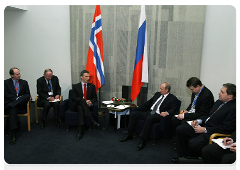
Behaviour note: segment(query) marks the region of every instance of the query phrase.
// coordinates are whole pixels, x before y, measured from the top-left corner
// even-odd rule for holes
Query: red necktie
[[[87,100],[87,93],[86,84],[84,84],[84,99]]]

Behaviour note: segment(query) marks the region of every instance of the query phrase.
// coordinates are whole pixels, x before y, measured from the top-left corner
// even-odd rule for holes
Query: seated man
[[[185,124],[187,120],[194,120],[200,118],[200,117],[208,114],[214,103],[214,98],[212,92],[204,85],[202,83],[197,77],[192,77],[187,81],[186,85],[190,90],[192,93],[191,99],[191,103],[190,104],[186,110],[181,111],[181,114],[178,115],[178,117],[172,117],[172,124],[174,128],[175,128],[181,124]]]
[[[133,138],[133,132],[136,124],[138,120],[145,120],[145,123],[142,131],[140,135],[139,135],[142,139],[138,146],[137,145],[137,150],[140,150],[144,148],[148,139],[149,134],[151,130],[152,124],[160,122],[160,119],[162,119],[165,117],[175,113],[177,104],[177,99],[174,95],[170,93],[171,87],[172,86],[168,83],[166,82],[160,85],[160,92],[156,92],[154,96],[151,99],[140,106],[147,107],[148,107],[149,110],[145,112],[143,111],[135,111],[132,113],[130,113],[129,117],[128,134],[124,137],[120,139],[120,142],[124,142],[128,140]]]
[[[39,95],[37,101],[37,102],[38,107],[43,107],[41,122],[40,128],[44,129],[43,128],[45,127],[46,123],[47,116],[50,108],[53,107],[54,113],[54,122],[55,126],[59,127],[59,105],[60,101],[53,102],[54,100],[59,99],[60,99],[61,92],[61,88],[59,84],[59,80],[57,76],[53,75],[53,71],[51,69],[47,69],[44,71],[44,75],[38,79],[37,80],[37,94]]]
[[[20,74],[20,70],[15,67],[10,69],[9,73],[10,73],[11,78],[4,80],[4,112],[9,115],[9,122],[11,133],[11,138],[10,143],[15,145],[16,141],[16,131],[19,127],[18,123],[17,110],[20,109],[26,109],[27,107],[27,103],[30,99],[31,98],[29,89],[28,82],[25,80],[20,79],[21,75]]]
[[[177,139],[177,152],[180,157],[185,157],[190,156],[197,157],[201,156],[201,152],[202,148],[208,145],[210,136],[214,133],[220,133],[227,134],[231,133],[236,130],[236,85],[228,83],[223,85],[219,94],[219,100],[217,100],[210,111],[209,116],[204,116],[197,120],[191,122],[191,126],[188,124],[181,125],[177,127],[176,131]],[[172,161],[177,162],[179,158],[173,158]],[[201,124],[202,126],[198,125]]]
[[[204,163],[211,164],[215,164],[219,163],[224,164],[230,164],[235,162],[236,158],[236,144],[232,144],[235,142],[236,142],[236,131],[234,131],[231,135],[231,137],[227,137],[223,139],[223,143],[226,147],[227,146],[231,145],[229,149],[224,149],[218,145],[219,144],[214,143],[210,145],[205,146],[202,150],[202,156],[201,156],[204,161]]]
[[[100,126],[93,118],[90,113],[93,104],[97,99],[96,89],[94,84],[89,83],[90,75],[88,71],[87,70],[83,70],[81,73],[81,76],[82,82],[73,85],[72,88],[73,89],[72,94],[73,94],[72,99],[73,102],[72,103],[71,110],[78,112],[79,116],[79,127],[76,139],[79,140],[83,137],[83,129],[84,123],[85,125],[84,118],[85,116],[89,118],[93,124],[93,126]]]

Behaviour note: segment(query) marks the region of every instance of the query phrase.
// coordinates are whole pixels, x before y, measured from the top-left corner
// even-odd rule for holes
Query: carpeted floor
[[[46,125],[45,129],[40,129],[38,124],[35,121],[34,106],[32,102],[33,123],[31,125],[32,130],[27,132],[27,122],[25,117],[21,117],[21,128],[17,135],[17,142],[14,146],[9,143],[10,139],[10,135],[4,134],[4,156],[6,163],[13,164],[172,164],[171,158],[177,156],[177,152],[173,149],[174,145],[173,139],[158,139],[154,147],[150,139],[144,149],[140,151],[136,151],[136,148],[140,141],[139,136],[132,140],[120,144],[119,139],[125,135],[122,132],[123,128],[114,131],[113,126],[110,126],[108,116],[105,118],[99,118],[99,124],[108,126],[108,130],[104,131],[99,128],[92,129],[92,131],[85,130],[83,138],[78,141],[76,139],[77,127],[71,127],[70,131],[66,131],[64,123],[63,121],[60,127],[55,127],[53,124],[53,114],[51,108]]]

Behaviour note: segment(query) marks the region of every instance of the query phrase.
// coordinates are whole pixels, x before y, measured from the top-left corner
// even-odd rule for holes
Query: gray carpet
[[[136,151],[136,148],[140,141],[138,136],[132,140],[120,144],[119,139],[125,135],[122,132],[123,128],[114,131],[114,127],[109,125],[109,118],[99,118],[99,124],[108,126],[108,130],[104,131],[99,128],[95,128],[90,131],[85,128],[84,136],[80,141],[76,141],[77,127],[71,127],[70,131],[66,131],[64,123],[63,121],[60,127],[55,127],[53,124],[53,114],[51,109],[44,129],[40,129],[38,124],[36,124],[34,113],[33,118],[34,121],[31,125],[32,130],[28,133],[27,128],[27,122],[25,117],[21,117],[21,128],[17,135],[17,141],[15,145],[9,144],[10,136],[5,132],[4,139],[4,157],[6,162],[10,164],[172,164],[171,158],[177,156],[177,152],[173,149],[174,145],[173,139],[160,139],[156,141],[156,145],[154,147],[150,139],[144,149],[140,151]],[[34,112],[34,104],[32,108]]]

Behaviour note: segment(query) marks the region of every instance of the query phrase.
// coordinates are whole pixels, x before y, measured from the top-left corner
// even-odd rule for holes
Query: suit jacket
[[[236,131],[234,131],[231,135],[230,139],[231,137],[235,143],[236,141]]]
[[[211,134],[216,133],[230,134],[235,131],[236,131],[236,99],[232,100],[223,105],[219,110],[217,110],[218,108],[223,102],[219,100],[216,101],[209,114],[211,115],[209,120],[209,116],[204,116],[200,118],[203,122],[202,126],[205,126],[207,131],[207,133],[203,134],[208,138],[209,138]],[[205,122],[208,118],[208,120],[205,124]]]
[[[14,84],[13,83],[12,78],[8,78],[10,79],[4,80],[4,105],[6,105],[14,101],[16,101],[16,98],[20,96],[27,95],[31,96],[30,95],[30,92],[28,82],[25,80],[19,79],[19,84],[20,90],[18,96],[17,95]]]
[[[159,106],[159,111],[160,113],[163,112],[167,111],[169,114],[170,115],[174,115],[176,111],[177,104],[177,100],[176,96],[172,95],[174,94],[169,93],[168,95],[163,101],[160,107]],[[141,105],[140,107],[147,107],[148,109],[149,110],[161,95],[161,93],[160,92],[156,92],[154,96],[149,100]]]
[[[71,110],[76,111],[75,108],[76,108],[76,104],[78,104],[81,98],[82,100],[83,96],[83,92],[82,85],[83,84],[80,83],[72,85],[72,103]],[[90,83],[87,83],[87,99],[90,100],[91,100],[92,104],[97,100],[97,97],[95,85]]]
[[[49,96],[48,92],[49,90],[44,76],[43,76],[38,79],[37,80],[37,94],[39,95],[38,98],[37,103],[38,101],[38,106],[42,106],[42,102],[45,101],[47,101],[47,99]],[[57,95],[61,95],[61,88],[59,84],[59,80],[58,77],[53,75],[51,79],[52,86],[53,92],[53,96],[55,97]]]
[[[212,92],[205,86],[198,97],[197,101],[196,102],[195,109],[195,113],[185,113],[184,115],[184,119],[188,119],[193,120],[197,119],[202,116],[207,115],[214,104],[214,98]],[[189,111],[194,100],[195,94],[192,94],[191,98],[191,102],[187,109],[185,109]]]

